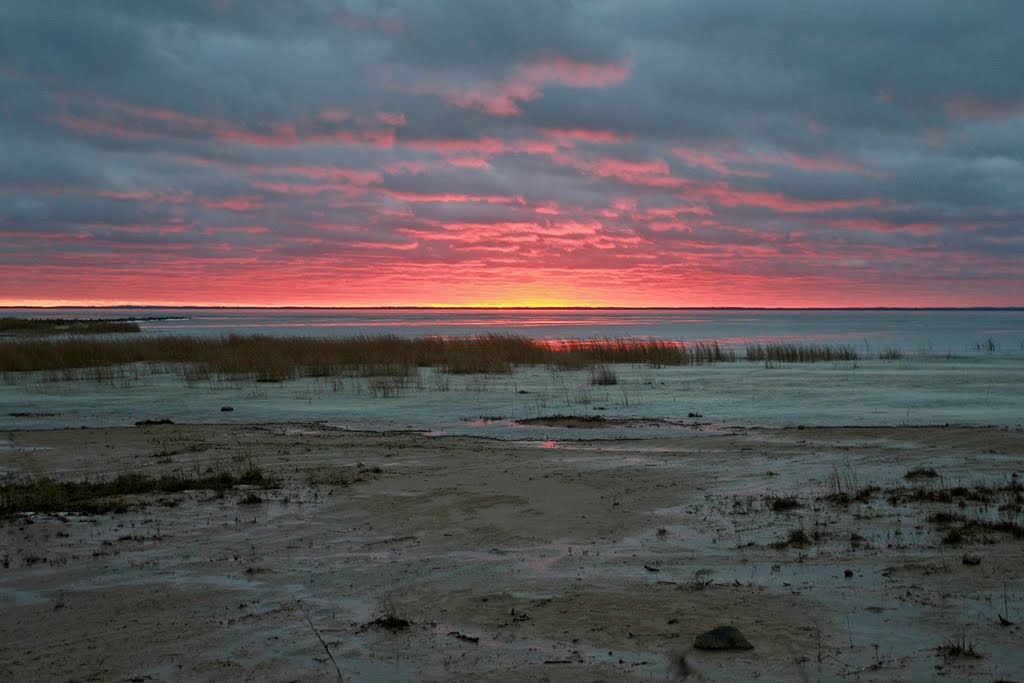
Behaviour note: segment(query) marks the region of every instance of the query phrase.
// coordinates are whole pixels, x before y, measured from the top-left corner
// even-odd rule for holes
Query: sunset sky
[[[111,304],[317,305],[1024,306],[1024,2],[666,0],[662,1],[222,0],[0,0],[0,305]]]

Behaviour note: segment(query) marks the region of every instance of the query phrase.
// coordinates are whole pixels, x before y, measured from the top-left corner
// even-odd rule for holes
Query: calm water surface
[[[513,333],[543,339],[614,337],[649,337],[680,341],[714,339],[732,348],[754,341],[790,341],[851,344],[860,350],[877,351],[894,345],[908,352],[955,353],[983,352],[991,338],[998,354],[1024,354],[1024,310],[765,310],[747,309],[715,310],[683,309],[234,309],[210,308],[102,308],[16,309],[0,309],[0,315],[26,317],[160,318],[140,322],[145,334],[199,335],[262,334],[285,336],[342,336],[392,334],[403,336],[466,336],[490,333]]]

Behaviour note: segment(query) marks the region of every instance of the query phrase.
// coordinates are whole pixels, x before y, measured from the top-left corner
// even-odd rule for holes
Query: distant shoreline
[[[741,307],[716,306],[662,307],[613,306],[439,306],[249,306],[163,305],[149,304],[143,305],[123,304],[121,305],[97,306],[71,305],[65,306],[12,306],[0,307],[0,311],[21,310],[145,310],[162,309],[185,310],[282,310],[339,311],[412,310],[435,311],[476,311],[509,310],[540,311],[548,310],[559,311],[584,310],[597,311],[788,311],[794,312],[807,311],[1002,311],[1014,312],[1024,311],[1024,306],[930,307]]]

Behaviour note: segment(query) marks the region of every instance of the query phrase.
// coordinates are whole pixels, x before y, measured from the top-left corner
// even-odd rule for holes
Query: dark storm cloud
[[[1017,39],[1024,8],[1019,2],[939,3],[927,0],[792,3],[716,0],[615,2],[426,0],[405,2],[320,0],[0,1],[0,248],[25,269],[0,278],[0,298],[25,300],[31,265],[68,264],[75,254],[127,253],[145,264],[161,246],[180,250],[183,259],[274,260],[286,272],[294,258],[317,256],[349,279],[360,262],[416,266],[445,260],[471,269],[483,259],[512,268],[607,268],[647,261],[669,287],[695,255],[717,255],[707,262],[720,276],[843,273],[842,290],[861,279],[880,288],[912,271],[937,303],[951,274],[980,284],[959,302],[989,295],[986,277],[999,282],[1002,303],[1022,301],[1024,281],[1006,273],[1024,248],[1021,225],[1024,208],[1024,63]],[[96,265],[83,256],[82,273]]]

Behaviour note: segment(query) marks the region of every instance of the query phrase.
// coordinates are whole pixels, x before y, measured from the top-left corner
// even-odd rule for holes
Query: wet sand
[[[1024,432],[1018,429],[973,427],[729,428],[631,440],[603,440],[600,427],[563,442],[557,426],[546,441],[518,442],[404,432],[356,432],[309,423],[266,425],[186,425],[0,432],[0,474],[94,479],[132,472],[160,474],[251,462],[279,479],[278,488],[188,492],[125,498],[129,511],[102,515],[17,514],[0,520],[0,680],[518,680],[856,680],[1020,680],[1023,676],[1024,542],[1012,532],[1023,523],[1019,485],[1024,475]],[[755,645],[753,650],[712,652],[692,648],[697,634],[725,623],[737,627]],[[977,658],[949,646],[972,645]],[[937,474],[906,479],[914,469]],[[240,504],[253,493],[261,502]]]

